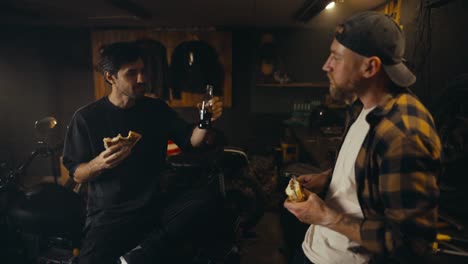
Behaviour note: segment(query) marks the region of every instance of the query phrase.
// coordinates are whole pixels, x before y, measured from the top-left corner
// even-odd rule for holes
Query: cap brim
[[[408,87],[412,85],[416,82],[416,76],[402,63],[398,63],[394,65],[383,65],[383,67],[385,71],[391,80],[397,85],[401,87]]]

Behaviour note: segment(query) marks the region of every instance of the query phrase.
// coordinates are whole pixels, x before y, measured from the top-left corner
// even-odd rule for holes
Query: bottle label
[[[210,127],[211,125],[211,123],[212,113],[206,109],[201,109],[200,112],[200,117],[199,128],[205,129]]]

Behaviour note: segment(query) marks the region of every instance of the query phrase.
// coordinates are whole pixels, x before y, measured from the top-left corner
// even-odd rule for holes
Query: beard
[[[336,85],[336,83],[330,75],[329,77],[330,82],[329,91],[330,95],[332,99],[342,103],[349,104],[355,100],[356,96],[354,89],[346,90],[348,89],[338,88]]]
[[[347,103],[347,104],[353,101],[354,101],[355,97],[356,97],[354,92],[346,91],[344,91],[333,86],[330,86],[329,91],[330,94],[332,98],[333,99],[337,101]]]
[[[144,97],[145,92],[146,92],[145,86],[136,86],[135,88],[134,86],[133,93],[129,96],[134,99],[138,99]]]

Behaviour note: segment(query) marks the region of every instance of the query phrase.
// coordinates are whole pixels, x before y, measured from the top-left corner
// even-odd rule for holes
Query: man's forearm
[[[362,241],[360,231],[362,219],[360,219],[347,215],[340,213],[334,212],[335,216],[335,220],[325,226],[328,228],[344,235],[353,241],[359,244],[362,244]]]
[[[97,178],[101,173],[102,169],[100,168],[91,160],[90,162],[84,163],[79,164],[75,171],[74,176],[73,174],[75,182],[80,183],[85,183],[93,180]]]
[[[193,147],[197,147],[201,145],[202,144],[204,139],[207,132],[207,130],[205,129],[201,129],[197,127],[193,129],[192,135],[190,141],[190,142]]]
[[[332,173],[332,169],[330,169],[332,168],[328,169],[320,173],[321,174],[325,176],[329,177],[333,176],[330,174]]]
[[[322,172],[321,174],[324,176],[323,189],[327,188],[331,182],[333,169],[331,168],[327,170]]]

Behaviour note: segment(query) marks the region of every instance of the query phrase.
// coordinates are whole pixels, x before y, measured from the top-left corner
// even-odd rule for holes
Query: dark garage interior
[[[223,113],[208,132],[212,142],[200,148],[167,153],[166,164],[172,171],[160,179],[168,192],[202,185],[211,186],[216,194],[216,207],[209,212],[211,234],[197,234],[197,241],[172,248],[173,263],[292,263],[296,251],[300,249],[309,224],[302,223],[283,206],[286,196],[284,191],[291,176],[317,172],[332,168],[343,138],[347,105],[329,97],[329,81],[322,67],[327,60],[337,25],[354,14],[364,11],[375,11],[389,15],[399,24],[405,37],[405,63],[418,79],[410,88],[433,116],[436,130],[441,140],[441,160],[437,183],[440,194],[437,200],[437,233],[449,236],[429,245],[431,253],[424,259],[429,263],[468,263],[468,209],[463,205],[467,198],[468,182],[464,165],[468,158],[468,65],[468,21],[465,17],[468,7],[467,0],[288,0],[189,1],[105,0],[100,1],[8,0],[0,2],[0,173],[0,263],[76,263],[85,231],[86,201],[89,191],[87,184],[75,182],[62,162],[63,148],[68,126],[77,110],[108,95],[112,89],[95,69],[101,46],[121,41],[148,41],[157,46],[145,49],[146,94],[163,100],[189,124],[199,124],[198,105],[202,100],[205,85],[176,68],[185,44],[204,43],[198,50],[212,55],[217,67],[209,68],[205,77],[214,83],[214,93],[223,103]],[[30,210],[15,214],[15,204],[26,198]],[[78,232],[70,231],[73,224],[80,226]],[[328,263],[339,263],[331,257]],[[333,1],[334,8],[325,7]]]

